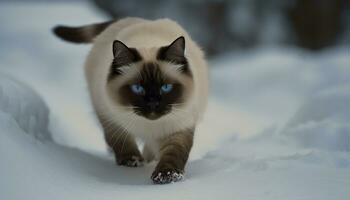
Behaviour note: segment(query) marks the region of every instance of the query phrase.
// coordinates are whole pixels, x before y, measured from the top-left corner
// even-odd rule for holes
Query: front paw
[[[182,171],[175,169],[163,169],[159,170],[155,170],[152,174],[151,178],[154,184],[165,184],[172,183],[180,181],[184,178],[184,175]]]
[[[130,167],[136,167],[143,166],[144,162],[144,161],[143,157],[139,156],[131,155],[133,156],[123,156],[119,159],[117,159],[117,164],[120,165]]]

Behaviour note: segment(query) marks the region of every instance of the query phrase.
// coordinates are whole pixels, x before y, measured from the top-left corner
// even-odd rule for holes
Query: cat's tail
[[[101,33],[103,31],[111,24],[116,21],[113,20],[105,22],[87,25],[76,27],[72,27],[61,25],[59,25],[53,28],[53,33],[58,37],[66,41],[74,43],[91,43],[95,37]]]

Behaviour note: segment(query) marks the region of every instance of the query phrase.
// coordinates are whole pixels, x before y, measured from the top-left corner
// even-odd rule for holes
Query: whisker
[[[126,134],[122,145],[121,154],[123,151],[125,142],[129,134],[129,132],[126,132]],[[131,120],[129,121],[131,121],[130,125],[133,125],[136,120],[136,117],[135,117]]]
[[[125,126],[127,127],[119,126],[122,127],[123,130],[122,133],[121,132],[117,139],[113,144],[113,146],[118,142],[122,135],[125,135],[123,134],[128,133],[128,130],[132,122],[133,121],[129,121],[127,125]],[[116,134],[118,134],[117,132]]]

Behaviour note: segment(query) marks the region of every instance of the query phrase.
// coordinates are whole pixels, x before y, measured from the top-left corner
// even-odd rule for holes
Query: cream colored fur
[[[201,119],[204,113],[207,101],[208,91],[208,79],[207,66],[202,52],[199,47],[195,44],[185,30],[184,30],[174,21],[167,19],[161,19],[153,21],[136,18],[125,18],[112,24],[98,36],[94,40],[92,49],[88,56],[85,66],[86,76],[93,105],[97,113],[124,128],[131,134],[142,139],[150,146],[156,147],[156,140],[172,133],[186,129],[195,127],[196,123]],[[143,59],[154,60],[156,55],[156,51],[159,47],[168,45],[180,36],[184,36],[186,43],[186,50],[185,55],[189,63],[193,76],[193,81],[194,87],[189,98],[180,110],[176,109],[157,120],[150,120],[132,113],[126,108],[116,105],[108,95],[106,89],[106,82],[107,78],[113,58],[112,45],[114,40],[119,40],[130,47],[138,48]],[[129,69],[123,69],[127,75]],[[170,74],[175,75],[171,70],[168,70]]]

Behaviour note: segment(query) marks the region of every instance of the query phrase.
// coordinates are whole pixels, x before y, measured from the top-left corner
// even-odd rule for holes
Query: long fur
[[[85,65],[85,71],[92,102],[97,113],[110,119],[114,122],[128,130],[128,132],[151,143],[156,139],[163,137],[175,132],[195,127],[196,123],[202,118],[207,103],[208,87],[208,81],[207,66],[202,51],[192,40],[185,30],[172,20],[166,19],[161,19],[153,21],[136,18],[126,18],[111,24],[94,39],[93,47],[88,56]],[[139,49],[143,59],[151,61],[156,57],[156,51],[159,47],[168,45],[179,36],[184,36],[186,40],[186,57],[193,75],[193,90],[191,96],[181,110],[175,110],[169,115],[164,116],[157,120],[152,121],[136,115],[132,114],[130,110],[117,106],[111,100],[106,91],[106,82],[113,56],[111,43],[115,40],[123,41],[127,46]],[[133,122],[132,126],[129,125]]]

